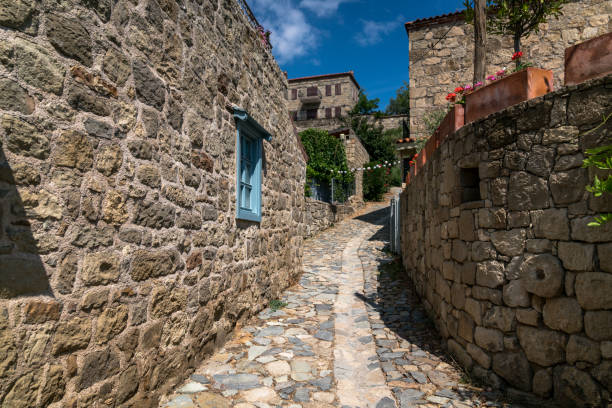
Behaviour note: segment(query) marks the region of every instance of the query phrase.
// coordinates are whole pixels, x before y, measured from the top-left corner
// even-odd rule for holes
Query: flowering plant
[[[486,80],[490,81],[494,81],[498,79],[497,78],[495,75],[490,75],[486,77]]]
[[[272,48],[272,45],[270,40],[270,36],[271,34],[270,30],[264,30],[264,29],[261,25],[257,27],[258,32],[261,38],[262,45],[269,50],[273,49]]]
[[[516,51],[512,56],[512,61],[516,61],[516,66],[513,72],[517,72],[533,65],[529,62],[524,62],[522,61],[523,53],[522,51]]]

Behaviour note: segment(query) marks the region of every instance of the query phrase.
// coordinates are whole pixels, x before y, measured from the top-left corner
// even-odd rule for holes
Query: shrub
[[[376,165],[376,162],[370,162],[365,165],[366,168],[371,166],[371,170],[365,170],[363,176],[363,189],[364,199],[367,201],[381,201],[388,188],[389,176],[386,174],[388,169],[384,168],[372,168],[372,166]]]

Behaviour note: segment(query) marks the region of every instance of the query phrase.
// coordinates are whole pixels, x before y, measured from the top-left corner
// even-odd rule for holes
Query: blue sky
[[[353,71],[358,82],[371,98],[380,98],[380,107],[384,109],[395,92],[408,78],[408,40],[404,27],[405,22],[417,19],[456,11],[462,8],[462,0],[252,0],[248,1],[260,23],[272,32],[271,40],[274,47],[273,52],[282,69],[288,71],[289,78],[340,72]]]

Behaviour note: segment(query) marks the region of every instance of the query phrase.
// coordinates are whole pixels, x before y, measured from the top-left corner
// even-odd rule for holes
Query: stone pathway
[[[284,293],[282,300],[287,305],[279,310],[266,309],[250,322],[249,326],[240,329],[228,343],[172,394],[162,399],[160,406],[176,408],[265,408],[269,407],[308,408],[340,407],[345,408],[472,407],[501,407],[506,405],[496,402],[496,396],[460,383],[460,371],[450,364],[440,346],[440,341],[417,299],[399,273],[394,271],[391,255],[382,252],[388,238],[386,217],[389,207],[372,206],[368,214],[344,222],[306,242],[304,250],[304,272],[298,284]]]

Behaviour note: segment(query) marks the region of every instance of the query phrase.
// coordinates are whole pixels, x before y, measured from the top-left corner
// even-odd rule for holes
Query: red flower
[[[456,88],[455,88],[454,92],[457,93],[463,93],[465,89],[462,87],[458,87]]]
[[[457,95],[455,94],[457,93],[450,93],[446,96],[446,100],[449,101],[455,101]]]
[[[519,52],[515,52],[512,56],[512,60],[514,61],[515,59],[519,59],[523,56],[523,52],[521,51],[517,51]]]

